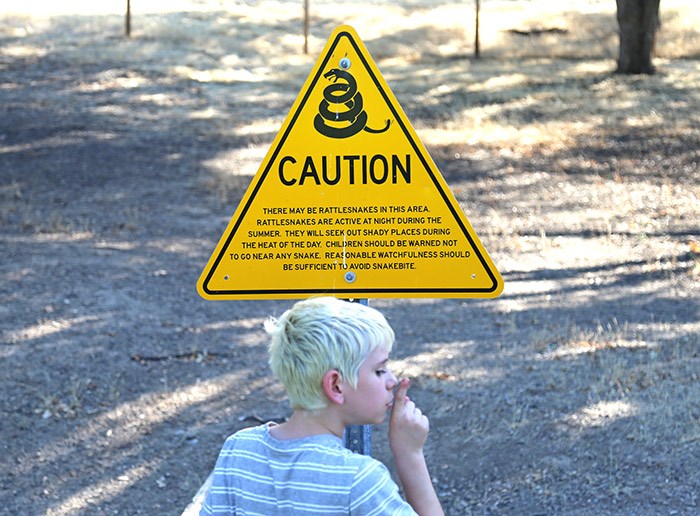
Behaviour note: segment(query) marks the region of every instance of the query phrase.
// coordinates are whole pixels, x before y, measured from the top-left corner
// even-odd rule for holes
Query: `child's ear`
[[[333,369],[326,372],[322,379],[322,387],[325,395],[330,402],[340,405],[344,403],[344,398],[342,390],[342,378],[338,370]]]

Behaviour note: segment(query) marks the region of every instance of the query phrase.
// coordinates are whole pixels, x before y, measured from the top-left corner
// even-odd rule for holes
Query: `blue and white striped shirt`
[[[239,431],[227,439],[220,453],[215,467],[213,481],[200,515],[247,515],[272,516],[308,514],[328,516],[341,515],[416,515],[411,506],[400,497],[397,486],[384,465],[372,457],[355,454],[343,447],[341,439],[332,435],[318,435],[295,440],[283,441],[270,437],[269,426],[264,425]]]

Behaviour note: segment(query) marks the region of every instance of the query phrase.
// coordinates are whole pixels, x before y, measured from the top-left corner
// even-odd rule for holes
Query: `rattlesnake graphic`
[[[367,126],[368,115],[363,109],[363,102],[361,93],[357,89],[357,82],[349,72],[334,68],[324,74],[324,78],[334,81],[322,91],[324,98],[319,105],[319,111],[314,120],[314,127],[319,133],[332,138],[346,138],[354,135],[363,130],[372,133],[380,133],[386,131],[390,125],[390,120],[386,120],[386,126],[381,129],[373,129]],[[343,127],[329,126],[326,122],[346,122],[350,125]],[[344,111],[339,111],[340,105],[344,105]],[[330,110],[333,103],[335,111]],[[345,82],[336,82],[340,79]]]

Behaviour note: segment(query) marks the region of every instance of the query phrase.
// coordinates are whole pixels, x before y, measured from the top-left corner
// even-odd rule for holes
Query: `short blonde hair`
[[[269,364],[273,372],[285,387],[293,409],[320,410],[328,405],[322,387],[322,378],[327,371],[338,370],[343,379],[353,386],[357,386],[359,368],[370,353],[376,349],[389,352],[394,344],[394,332],[382,314],[369,306],[328,297],[320,297],[298,302],[277,319],[272,318],[266,322],[265,328],[271,336]]]

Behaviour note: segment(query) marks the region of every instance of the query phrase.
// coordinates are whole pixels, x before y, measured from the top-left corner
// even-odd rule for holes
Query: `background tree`
[[[617,72],[627,74],[654,74],[654,67],[652,61],[655,37],[659,24],[659,6],[660,0],[616,0],[617,8],[617,18],[620,36],[619,53]]]

